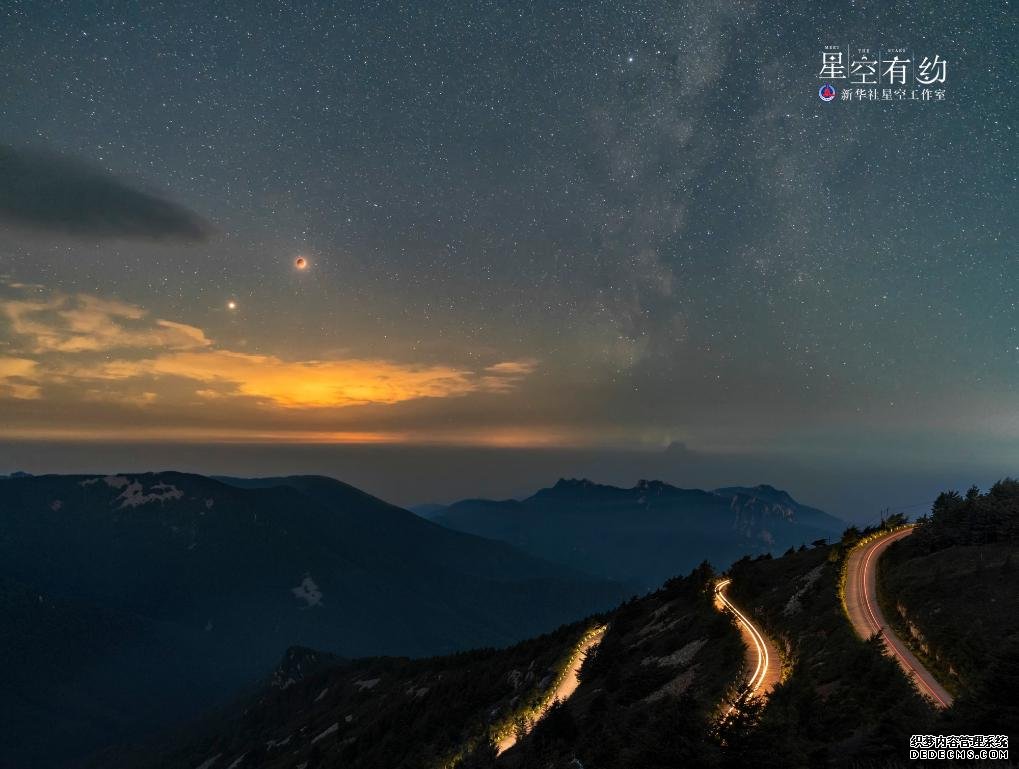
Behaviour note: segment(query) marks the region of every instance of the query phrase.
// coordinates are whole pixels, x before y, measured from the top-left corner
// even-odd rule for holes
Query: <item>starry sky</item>
[[[301,469],[372,476],[371,491],[405,502],[467,493],[508,493],[559,474],[546,460],[554,454],[570,469],[642,478],[642,468],[695,483],[781,481],[828,499],[815,482],[850,466],[856,484],[877,467],[915,474],[964,465],[974,481],[1019,467],[1019,345],[1014,84],[1018,79],[1016,14],[1008,3],[735,2],[397,3],[10,2],[0,10],[0,401],[3,466],[64,471],[114,461],[181,462],[166,446],[188,444],[187,463],[211,471]],[[822,102],[817,96],[824,45],[895,47],[948,62],[943,101]],[[484,463],[478,487],[424,483],[414,469],[429,450]],[[506,454],[546,457],[501,475]],[[258,446],[258,462],[222,465],[225,445],[235,457]],[[919,485],[892,502],[916,502]],[[294,450],[319,447],[312,463]]]

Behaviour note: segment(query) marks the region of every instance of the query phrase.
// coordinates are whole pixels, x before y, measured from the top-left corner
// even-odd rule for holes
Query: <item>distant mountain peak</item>
[[[641,491],[658,491],[678,488],[659,480],[654,480],[640,479],[634,489]]]
[[[724,565],[749,552],[778,551],[842,531],[845,524],[821,511],[795,502],[789,494],[770,485],[708,490],[676,487],[662,480],[642,479],[629,488],[597,483],[585,478],[564,478],[521,501],[464,500],[448,507],[434,520],[446,527],[510,543],[538,557],[555,560],[579,570],[649,587],[706,559]]]
[[[833,532],[839,532],[844,526],[843,522],[819,509],[800,503],[786,491],[767,484],[759,484],[752,487],[727,487],[715,489],[712,493],[730,500],[730,505],[734,508],[754,503],[764,503],[780,510],[788,520],[812,524]]]
[[[675,488],[660,480],[640,479],[634,487],[630,488],[597,483],[586,478],[560,478],[551,488],[551,490],[565,491],[586,490],[600,490],[617,492],[622,491],[646,491],[650,489]],[[546,491],[550,489],[542,489]]]
[[[708,493],[698,490],[687,490],[678,488],[660,480],[641,479],[632,487],[624,487],[597,483],[586,478],[560,478],[553,486],[539,490],[530,498],[537,500],[552,498],[581,499],[594,498],[603,498],[607,500],[645,499],[649,496],[671,496],[677,494],[703,494]]]
[[[598,485],[586,478],[569,478],[561,477],[553,486],[554,489],[564,489],[587,488],[594,487]]]
[[[601,486],[585,478],[570,478],[560,477],[553,486],[540,489],[534,494],[534,498],[549,497],[569,497],[586,496],[602,488],[611,488]]]
[[[775,504],[796,506],[800,504],[786,491],[775,487],[769,484],[760,484],[750,487],[727,487],[715,489],[713,493],[729,497],[738,495]]]
[[[552,487],[544,488],[535,493],[530,499],[538,501],[559,499],[564,500],[609,499],[617,499],[632,496],[638,489],[628,489],[596,483],[586,478],[560,478]]]

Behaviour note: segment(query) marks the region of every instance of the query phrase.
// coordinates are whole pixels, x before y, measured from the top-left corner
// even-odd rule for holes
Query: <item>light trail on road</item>
[[[536,716],[527,726],[525,731],[529,732],[538,721],[545,715],[555,702],[565,702],[575,691],[579,685],[579,672],[587,656],[601,641],[608,627],[602,626],[592,631],[573,652],[566,666],[565,674]],[[515,730],[509,733],[499,740],[496,747],[497,755],[500,755],[517,743],[517,734]]]
[[[745,690],[745,696],[754,696],[762,686],[772,672],[771,668],[772,656],[769,651],[769,644],[765,637],[749,619],[724,595],[724,590],[731,582],[730,578],[715,584],[715,595],[719,602],[735,616],[751,640],[757,655],[757,664],[753,674],[749,677]],[[725,714],[730,715],[736,706],[734,703]]]
[[[877,633],[881,636],[886,649],[896,660],[910,678],[917,682],[921,692],[940,708],[949,708],[954,699],[918,660],[899,637],[888,626],[876,598],[876,569],[881,553],[892,543],[912,534],[912,527],[883,536],[869,543],[848,556],[845,604],[848,618],[859,636],[866,639]]]

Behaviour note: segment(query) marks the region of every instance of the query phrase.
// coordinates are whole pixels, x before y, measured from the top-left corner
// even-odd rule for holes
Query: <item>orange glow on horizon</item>
[[[97,442],[110,441],[144,443],[154,442],[187,443],[258,444],[262,443],[316,445],[385,445],[467,447],[512,449],[541,448],[588,448],[611,444],[593,440],[588,436],[540,428],[477,429],[452,432],[340,430],[329,431],[266,429],[142,426],[118,427],[15,427],[4,432],[8,440],[39,441]]]
[[[146,309],[122,301],[82,294],[54,294],[43,298],[0,300],[0,315],[8,320],[7,355],[0,355],[0,402],[17,407],[5,424],[5,437],[21,440],[223,442],[227,443],[400,444],[498,447],[503,448],[590,445],[590,431],[563,430],[558,425],[520,426],[494,408],[487,426],[477,399],[509,398],[539,369],[539,361],[531,357],[473,360],[468,364],[361,357],[343,352],[300,358],[223,347],[197,326],[151,316]],[[227,296],[223,303],[231,313],[239,309],[238,299]],[[470,417],[465,424],[455,418],[462,411]]]

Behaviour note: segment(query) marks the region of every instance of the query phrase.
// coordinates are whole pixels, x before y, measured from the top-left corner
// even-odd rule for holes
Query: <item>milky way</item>
[[[797,456],[976,457],[1019,458],[1015,120],[1015,24],[1006,5],[899,3],[895,11],[866,3],[610,3],[276,4],[140,3],[118,9],[81,2],[56,10],[17,1],[0,10],[0,144],[51,174],[66,166],[116,192],[102,216],[62,200],[56,213],[9,179],[0,183],[0,201],[30,201],[31,214],[8,211],[0,235],[6,325],[0,328],[0,397],[18,436],[45,435],[58,414],[63,437],[172,426],[196,436],[290,435],[294,440],[486,443],[492,445],[690,446],[713,451],[781,451]],[[904,47],[948,60],[943,102],[824,102],[818,98],[822,47]],[[75,321],[105,328],[104,349],[60,349],[76,343]]]

